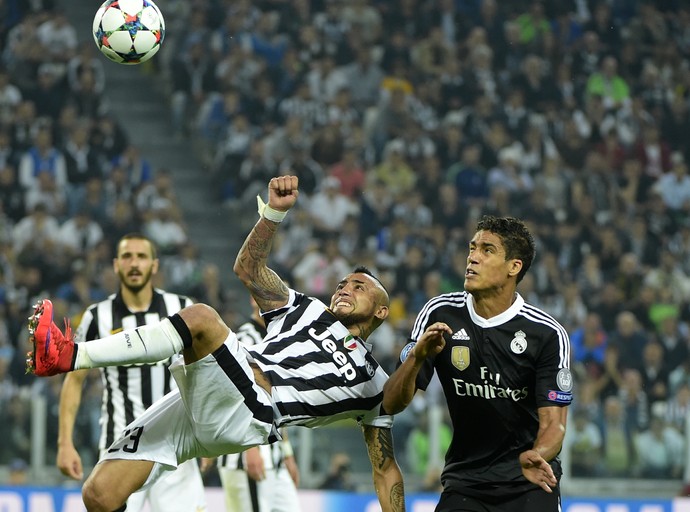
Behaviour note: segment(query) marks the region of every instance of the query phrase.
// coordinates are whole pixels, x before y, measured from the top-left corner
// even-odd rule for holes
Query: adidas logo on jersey
[[[466,332],[464,328],[461,328],[461,329],[453,334],[452,337],[453,340],[461,340],[466,341],[470,339],[469,335]]]

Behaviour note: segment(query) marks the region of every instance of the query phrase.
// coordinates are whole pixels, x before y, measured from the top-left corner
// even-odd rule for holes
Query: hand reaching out
[[[531,482],[540,487],[548,493],[553,493],[552,488],[556,486],[558,482],[549,463],[535,450],[528,450],[521,453],[519,458],[523,475]]]
[[[445,346],[444,334],[452,335],[452,329],[446,324],[442,322],[436,322],[428,327],[418,340],[414,348],[414,355],[418,360],[422,360],[439,353]]]

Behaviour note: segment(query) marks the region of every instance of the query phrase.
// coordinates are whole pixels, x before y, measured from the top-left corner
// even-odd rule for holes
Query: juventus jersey
[[[568,335],[562,326],[548,314],[529,304],[519,295],[509,309],[494,318],[484,319],[475,312],[471,295],[465,292],[443,294],[428,301],[417,317],[411,335],[411,340],[400,355],[402,360],[429,325],[439,321],[448,324],[454,333],[438,355],[425,361],[416,381],[417,388],[426,389],[435,369],[444,391],[454,430],[452,442],[447,452],[442,482],[445,489],[456,490],[470,496],[491,497],[514,495],[535,487],[522,476],[518,458],[521,452],[532,448],[539,426],[537,408],[552,406],[567,406],[572,400],[572,381],[569,369],[570,348]],[[560,462],[556,458],[551,463],[557,476],[561,474]]]
[[[100,368],[103,386],[101,413],[101,434],[99,442],[99,449],[104,451],[116,439],[127,424],[140,415],[155,401],[163,396],[176,386],[173,378],[167,369],[171,359],[167,359],[154,364],[140,364]],[[161,319],[176,313],[192,303],[189,298],[155,289],[148,311],[134,313],[130,312],[119,293],[111,295],[105,300],[88,307],[75,333],[75,343],[86,342],[104,337],[120,331],[146,325],[159,323]]]
[[[267,334],[263,342],[246,349],[250,357],[262,370],[272,384],[272,393],[277,409],[276,426],[297,425],[312,427],[324,425],[346,418],[352,418],[365,425],[388,428],[392,426],[392,416],[381,413],[382,391],[388,376],[371,354],[371,346],[351,334],[347,329],[320,300],[290,290],[286,306],[262,314],[267,326]]]

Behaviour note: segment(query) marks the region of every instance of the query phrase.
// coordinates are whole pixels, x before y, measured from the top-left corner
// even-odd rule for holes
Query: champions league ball
[[[158,7],[150,0],[106,0],[100,7],[96,13],[93,22],[93,37],[98,48],[109,59],[120,64],[138,64],[148,60],[157,53],[163,41],[165,33],[165,26],[163,17]]]

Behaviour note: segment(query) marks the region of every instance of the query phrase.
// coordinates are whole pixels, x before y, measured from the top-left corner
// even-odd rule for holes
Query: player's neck
[[[148,310],[151,304],[153,296],[153,289],[150,285],[138,291],[133,291],[124,287],[121,287],[121,295],[124,303],[131,312],[143,312]]]
[[[509,309],[514,302],[517,296],[516,291],[514,289],[489,294],[476,293],[472,293],[474,311],[482,318],[487,319],[497,316]]]

